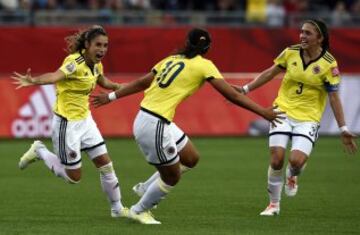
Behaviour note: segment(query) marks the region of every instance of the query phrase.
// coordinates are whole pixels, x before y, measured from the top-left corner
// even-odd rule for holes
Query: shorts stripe
[[[170,163],[175,160],[178,156],[179,155],[174,155],[176,156],[171,159],[164,162],[159,163],[155,163],[149,162],[149,164],[153,165],[158,166]]]
[[[292,135],[292,133],[290,132],[271,132],[273,133],[269,133],[269,136],[280,134],[278,135],[287,135],[291,137]]]
[[[100,146],[105,144],[104,140],[103,142],[101,142],[93,146],[89,147],[87,147],[80,150],[82,151],[86,151],[94,149]]]
[[[160,139],[159,151],[161,154],[164,160],[164,162],[167,162],[167,159],[165,154],[162,149],[163,145],[164,129],[164,124],[165,123],[161,122],[161,132],[160,137],[159,141]]]
[[[162,145],[163,131],[164,126],[163,122],[159,120],[156,127],[155,145],[156,150],[158,158],[161,164],[162,164],[167,161],[166,158],[165,154],[163,153],[161,149]]]
[[[301,134],[292,134],[292,136],[296,136],[303,137],[309,140],[313,145],[314,147],[315,142],[309,137],[305,135]]]
[[[60,123],[59,140],[59,155],[61,162],[65,164],[67,163],[66,148],[66,136],[67,120],[65,119],[61,119]]]
[[[184,133],[180,138],[180,139],[176,141],[176,145],[177,145],[183,141],[185,139],[186,135]]]
[[[81,157],[78,161],[69,163],[65,162],[67,163],[63,163],[64,165],[71,166],[75,165],[81,162]]]

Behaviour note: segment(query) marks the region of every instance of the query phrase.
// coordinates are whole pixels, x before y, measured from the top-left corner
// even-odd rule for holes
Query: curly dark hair
[[[85,30],[80,30],[77,32],[69,36],[65,37],[65,40],[67,44],[67,48],[66,51],[70,54],[80,51],[85,48],[85,43],[86,41],[90,43],[93,39],[99,35],[102,35],[107,36],[107,34],[105,30],[102,26],[96,25],[94,25],[89,28]]]

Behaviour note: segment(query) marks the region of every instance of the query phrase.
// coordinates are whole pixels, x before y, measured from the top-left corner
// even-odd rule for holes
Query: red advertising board
[[[179,106],[176,114],[175,121],[188,135],[204,135],[208,136],[227,135],[242,135],[247,134],[250,124],[254,121],[260,119],[257,115],[229,103],[208,84],[205,84],[195,95],[191,97]],[[15,90],[15,87],[8,78],[2,78],[0,83],[2,106],[0,131],[0,137],[15,137],[19,138],[26,137],[50,136],[51,130],[51,119],[52,115],[51,108],[55,98],[55,90],[52,85],[44,86],[39,86]],[[138,94],[118,100],[107,105],[96,109],[92,108],[92,114],[104,136],[131,136],[133,120],[139,108],[142,94]],[[270,106],[275,96],[281,80],[276,80],[252,93],[250,97],[263,106]],[[131,76],[110,76],[110,79],[120,82],[125,82],[136,78]],[[229,82],[236,84],[243,84],[249,81],[250,77],[246,79],[228,79]]]

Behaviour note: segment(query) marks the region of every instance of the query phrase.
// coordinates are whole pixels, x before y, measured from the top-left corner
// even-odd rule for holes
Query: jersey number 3
[[[303,88],[304,84],[302,82],[298,82],[298,86],[299,86],[297,90],[296,89],[296,94],[302,94],[303,90]]]
[[[182,62],[178,62],[173,64],[173,61],[168,61],[170,62],[166,63],[166,66],[162,71],[157,78],[158,86],[161,88],[165,88],[169,86],[175,79],[184,68],[185,66],[186,65]]]

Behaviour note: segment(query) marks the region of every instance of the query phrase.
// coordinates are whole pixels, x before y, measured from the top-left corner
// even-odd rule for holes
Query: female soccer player
[[[161,199],[167,195],[180,179],[181,173],[194,167],[198,163],[199,155],[192,143],[180,128],[172,122],[177,105],[196,91],[207,81],[219,92],[230,101],[262,116],[274,125],[281,113],[277,112],[274,107],[264,109],[238,92],[229,85],[212,62],[202,57],[209,50],[211,42],[210,36],[207,31],[195,28],[188,33],[185,47],[174,55],[167,57],[154,66],[151,72],[139,79],[132,82],[109,94],[102,94],[92,97],[92,104],[98,107],[118,98],[146,90],[140,109],[134,122],[134,136],[148,163],[154,165],[159,173],[160,177],[156,174],[150,178],[151,183],[142,192],[142,196],[138,203],[132,206],[129,212],[129,217],[144,224],[160,224],[160,222],[154,219],[149,210],[159,203]]]
[[[91,115],[89,108],[89,95],[97,84],[106,89],[117,90],[121,84],[114,83],[104,77],[101,60],[105,55],[108,49],[108,36],[104,29],[100,26],[94,26],[84,31],[80,32],[65,38],[68,44],[68,50],[69,54],[65,59],[61,67],[56,72],[48,73],[36,77],[32,77],[29,68],[25,75],[20,74],[15,72],[12,78],[14,79],[19,88],[35,85],[56,84],[57,99],[54,108],[54,113],[52,127],[52,141],[55,154],[49,151],[41,141],[35,141],[30,148],[20,159],[19,168],[24,169],[31,163],[37,160],[43,160],[46,166],[57,176],[62,178],[66,181],[74,184],[79,182],[81,178],[81,151],[85,151],[98,169],[100,173],[100,179],[102,188],[111,204],[111,217],[117,217],[126,216],[128,210],[122,206],[119,183],[116,175],[103,138],[100,133]]]
[[[342,106],[338,94],[340,79],[339,69],[335,58],[329,52],[329,37],[327,27],[321,20],[307,20],[302,26],[300,36],[300,44],[287,47],[274,61],[274,65],[263,72],[250,83],[237,89],[245,94],[263,85],[282,72],[286,72],[277,96],[274,102],[278,109],[286,113],[286,119],[279,125],[270,127],[269,136],[269,143],[271,159],[268,171],[268,190],[271,204],[259,215],[272,216],[280,213],[280,202],[283,183],[283,175],[282,171],[288,140],[292,140],[291,152],[288,161],[286,172],[285,195],[290,196],[295,196],[298,190],[297,177],[305,166],[318,135],[319,123],[325,107],[327,97],[329,97],[330,104],[341,132],[342,142],[348,152],[355,153],[357,149],[353,134],[346,127]]]

